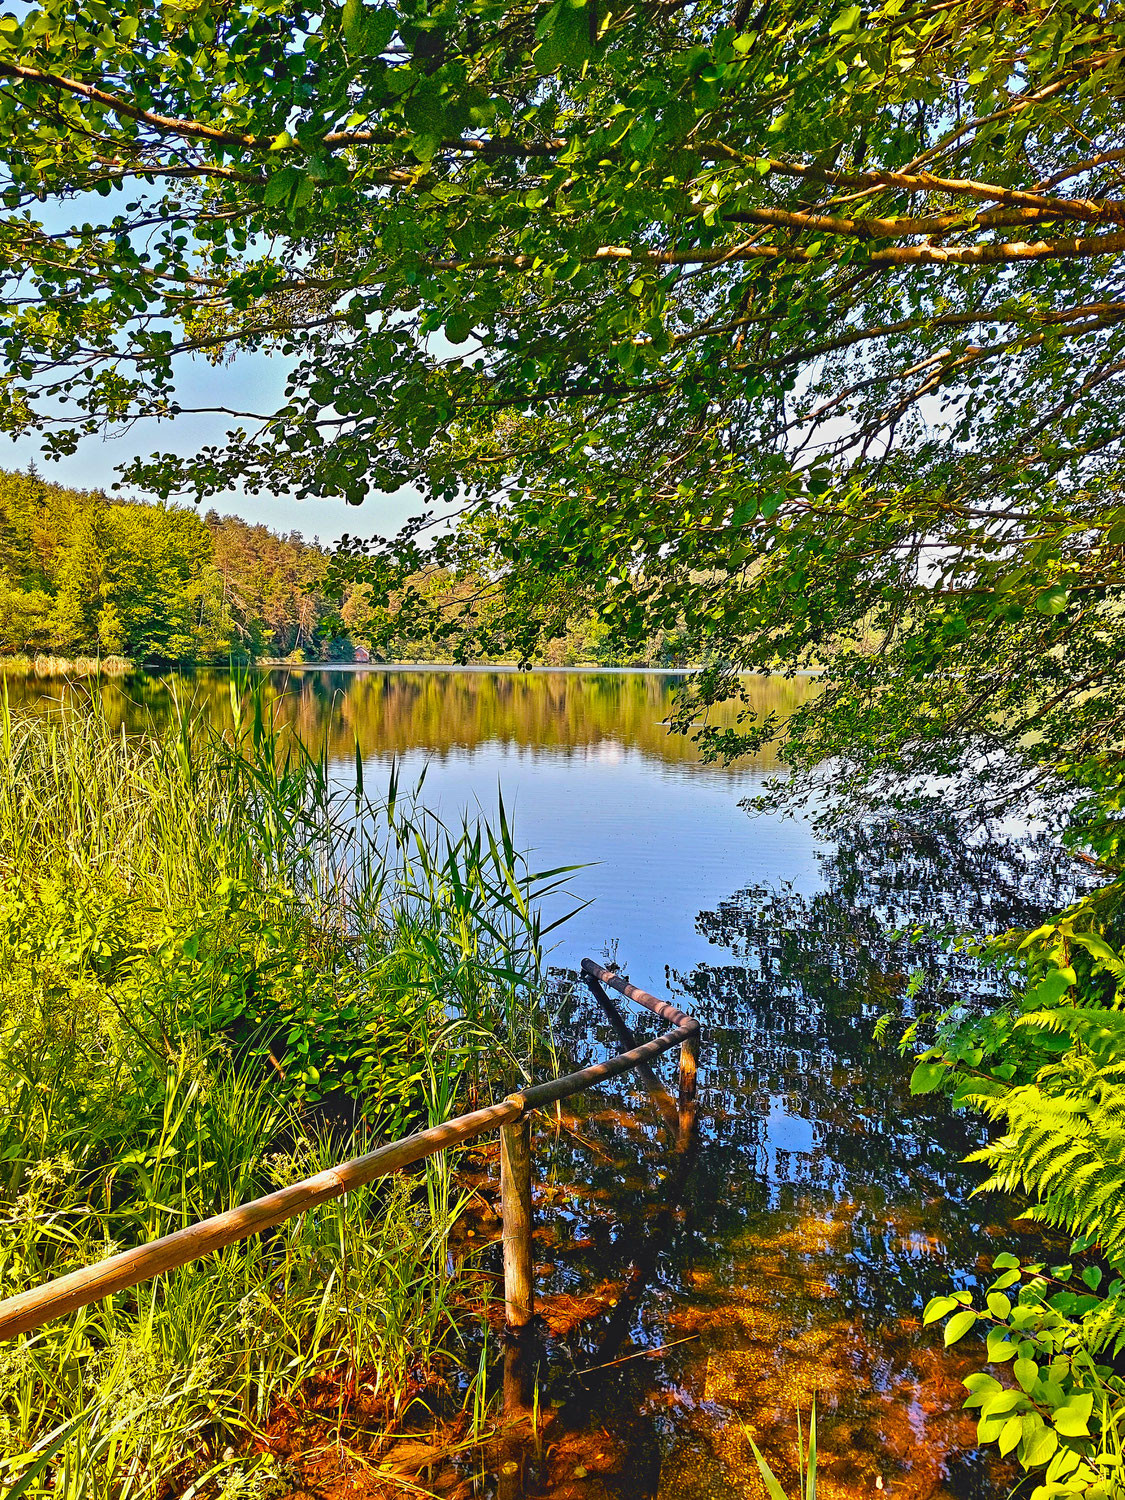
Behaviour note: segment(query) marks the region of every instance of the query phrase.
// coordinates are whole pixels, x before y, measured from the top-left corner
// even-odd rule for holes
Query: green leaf
[[[747,1431],[747,1437],[760,1474],[764,1485],[771,1500],[789,1500],[783,1489],[752,1438]]]
[[[993,1377],[984,1372],[973,1372],[961,1382],[972,1394],[975,1404],[979,1404],[991,1394],[999,1392],[1003,1389],[1001,1383]],[[966,1405],[970,1404],[967,1400]]]
[[[288,200],[299,180],[299,174],[294,167],[285,167],[271,175],[267,183],[263,200],[268,207],[282,204]]]
[[[410,149],[412,153],[419,162],[425,164],[429,163],[441,148],[442,141],[440,134],[422,133],[413,136],[410,141]]]
[[[1073,970],[1068,968],[1058,968],[1048,973],[1030,993],[1029,998],[1034,1004],[1046,1007],[1056,1004],[1077,980]]]
[[[998,1438],[999,1450],[1002,1456],[1006,1456],[1014,1450],[1023,1439],[1023,1423],[1020,1415],[1013,1415],[1005,1423]]]
[[[944,1332],[944,1346],[949,1347],[965,1335],[977,1322],[978,1316],[974,1311],[966,1309],[952,1317],[946,1325]]]
[[[993,1363],[999,1363],[1012,1359],[1016,1356],[1018,1345],[1009,1338],[1007,1329],[1003,1327],[995,1327],[989,1330],[986,1340],[987,1353],[989,1361]]]
[[[447,118],[441,97],[433,86],[428,84],[419,88],[404,101],[403,114],[409,126],[418,134],[442,136]]]
[[[545,75],[560,69],[575,70],[592,55],[587,14],[564,5],[552,9],[547,15],[554,17],[549,32],[534,52],[533,60],[538,73]]]
[[[949,1075],[949,1065],[943,1062],[922,1062],[915,1066],[910,1079],[910,1093],[915,1096],[928,1094],[937,1090]]]
[[[367,55],[376,56],[386,48],[397,28],[397,16],[393,9],[381,7],[368,12],[366,19],[364,46]]]
[[[858,5],[853,5],[838,15],[830,26],[830,34],[836,34],[853,31],[858,26],[862,13],[862,7]]]
[[[1056,584],[1041,591],[1036,598],[1036,608],[1042,615],[1053,616],[1064,611],[1067,607],[1069,596],[1067,590]]]
[[[19,1500],[36,1482],[79,1425],[88,1418],[89,1412],[84,1410],[48,1434],[43,1450],[37,1453],[35,1461],[13,1485],[4,1491],[5,1500]]]
[[[1058,1438],[1054,1430],[1047,1426],[1037,1413],[1024,1414],[1024,1436],[1017,1455],[1022,1465],[1028,1469],[1045,1466],[1050,1460],[1058,1447]]]
[[[469,338],[471,331],[471,321],[467,313],[462,310],[457,310],[448,316],[445,323],[445,336],[451,344],[462,344]]]
[[[341,30],[350,51],[359,52],[363,46],[365,27],[365,11],[363,0],[344,0],[341,16]]]
[[[956,1299],[948,1295],[942,1296],[938,1295],[930,1299],[923,1312],[923,1326],[928,1326],[960,1305]]]
[[[981,1416],[995,1417],[1008,1414],[1020,1407],[1026,1407],[1028,1403],[1022,1391],[1010,1389],[1001,1389],[998,1393],[988,1396],[981,1406]]]
[[[1093,1394],[1088,1392],[1071,1396],[1065,1405],[1057,1409],[1053,1414],[1053,1421],[1057,1432],[1067,1437],[1080,1437],[1088,1435],[1088,1423],[1093,1407]]]
[[[1085,948],[1091,955],[1102,962],[1114,973],[1125,969],[1121,956],[1098,934],[1090,932],[1073,933],[1073,941]]]

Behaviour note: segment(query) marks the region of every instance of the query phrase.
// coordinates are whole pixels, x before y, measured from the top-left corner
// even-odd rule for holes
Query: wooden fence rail
[[[121,1290],[198,1259],[226,1245],[265,1230],[358,1187],[498,1128],[501,1132],[501,1176],[506,1314],[512,1332],[521,1332],[533,1320],[531,1190],[530,1112],[638,1068],[651,1077],[650,1062],[679,1044],[680,1048],[679,1105],[682,1120],[694,1100],[699,1024],[695,1019],[587,958],[582,960],[582,976],[612,1016],[617,1010],[601,986],[607,986],[671,1024],[670,1029],[651,1040],[577,1072],[525,1088],[500,1101],[382,1147],[285,1188],[0,1301],[0,1341],[10,1339]],[[617,1012],[617,1032],[629,1036],[628,1029]]]

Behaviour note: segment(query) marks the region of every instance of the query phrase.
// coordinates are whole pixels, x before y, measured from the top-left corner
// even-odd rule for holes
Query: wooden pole
[[[699,1040],[698,1032],[686,1038],[681,1042],[678,1087],[679,1124],[682,1139],[689,1135],[694,1125],[696,1100]]]
[[[696,1096],[699,1040],[697,1032],[681,1042],[678,1084],[681,1109],[685,1103],[694,1102]]]
[[[518,1335],[528,1328],[533,1318],[533,1273],[532,1254],[530,1121],[526,1117],[501,1126],[501,1201],[503,1228],[503,1250],[506,1317],[509,1330]]]
[[[521,1117],[525,1107],[522,1097],[518,1095],[390,1144],[283,1189],[163,1237],[116,1254],[103,1261],[22,1292],[0,1303],[0,1340],[8,1339],[106,1296],[200,1258],[224,1246],[269,1228],[360,1186]]]
[[[681,1042],[681,1128],[684,1122],[684,1089],[690,1084],[690,1103],[694,1101],[698,1022],[666,1001],[661,1001],[587,958],[582,961],[583,974],[614,989],[672,1025],[672,1029],[609,1060],[542,1084],[532,1085],[497,1104],[478,1109],[320,1173],[311,1178],[0,1301],[0,1341],[14,1337],[121,1290],[201,1258],[222,1247],[272,1227],[358,1187],[501,1126],[505,1280],[508,1323],[515,1334],[531,1326],[533,1312],[531,1237],[530,1136],[527,1112],[643,1066]]]
[[[584,974],[585,983],[597,1001],[616,1032],[620,1041],[625,1048],[630,1050],[638,1048],[637,1039],[616,1005],[596,978],[589,974]],[[666,1119],[672,1124],[677,1123],[677,1104],[649,1064],[640,1062],[637,1066],[637,1071],[650,1095]]]

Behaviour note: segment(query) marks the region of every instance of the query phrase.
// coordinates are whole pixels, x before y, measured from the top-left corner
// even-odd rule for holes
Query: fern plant
[[[966,1101],[977,1105],[989,1119],[1003,1124],[1005,1132],[968,1158],[986,1163],[991,1174],[978,1190],[1025,1191],[1035,1201],[1027,1216],[1089,1240],[1112,1265],[1125,1265],[1125,1013],[1090,1007],[1058,1007],[1023,1015],[1015,1025],[1066,1039],[1069,1049],[1055,1062],[1040,1069],[1033,1081],[996,1092],[990,1089],[965,1095]]]
[[[1073,1235],[1072,1254],[1091,1257],[1084,1267],[1021,1265],[1012,1254],[996,1257],[997,1276],[979,1306],[965,1289],[930,1301],[923,1318],[928,1323],[945,1318],[945,1344],[984,1332],[988,1366],[967,1377],[967,1406],[978,1410],[978,1439],[995,1445],[1040,1479],[1031,1500],[1070,1496],[1101,1500],[1125,1496],[1125,1382],[1112,1365],[1125,1349],[1125,1278],[1125,1211],[1125,960],[1108,939],[1121,905],[1122,885],[1115,882],[1031,934],[1013,935],[992,949],[1022,954],[1031,984],[990,1015],[979,1019],[948,1011],[938,1024],[938,1044],[916,1059],[911,1092],[949,1091],[955,1104],[981,1111],[1000,1131],[970,1157],[990,1170],[977,1192],[1000,1190],[1032,1200],[1025,1216]]]

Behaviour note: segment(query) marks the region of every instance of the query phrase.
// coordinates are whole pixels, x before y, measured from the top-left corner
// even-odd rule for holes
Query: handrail
[[[349,1191],[499,1127],[503,1130],[502,1161],[527,1181],[502,1186],[505,1212],[505,1268],[509,1322],[518,1328],[530,1322],[530,1180],[526,1146],[519,1160],[511,1159],[511,1128],[526,1120],[531,1110],[570,1096],[645,1064],[681,1044],[680,1090],[681,1108],[693,1098],[699,1024],[694,1018],[629,983],[626,979],[585,957],[580,968],[588,985],[607,985],[672,1025],[669,1031],[602,1062],[514,1093],[501,1101],[414,1134],[243,1205],[112,1256],[0,1301],[0,1341],[10,1339],[123,1289],[189,1263],[223,1247],[271,1227]],[[512,1278],[527,1283],[513,1293]],[[525,1211],[521,1215],[516,1199],[522,1200]],[[509,1242],[518,1239],[511,1256]]]

